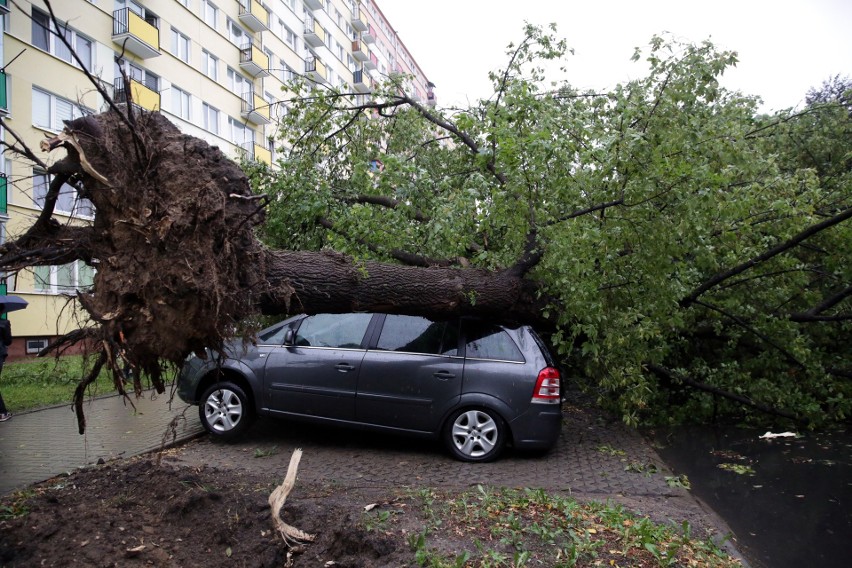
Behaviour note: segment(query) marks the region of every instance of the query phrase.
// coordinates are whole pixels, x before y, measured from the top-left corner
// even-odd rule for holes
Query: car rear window
[[[295,339],[295,345],[306,347],[355,348],[360,348],[368,326],[373,314],[363,313],[351,313],[349,314],[319,314],[307,317],[300,323]]]
[[[497,325],[471,321],[465,324],[465,336],[466,340],[465,353],[466,358],[472,358],[520,362],[525,362],[524,357],[509,335]]]
[[[387,315],[377,345],[377,349],[389,351],[445,355],[452,356],[458,354],[458,328],[457,323],[435,322],[423,317],[399,315]]]

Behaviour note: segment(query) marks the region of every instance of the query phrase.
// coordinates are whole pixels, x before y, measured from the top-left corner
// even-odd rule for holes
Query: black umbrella
[[[28,306],[28,302],[19,296],[13,295],[0,295],[0,313],[5,312],[10,312],[23,309]]]

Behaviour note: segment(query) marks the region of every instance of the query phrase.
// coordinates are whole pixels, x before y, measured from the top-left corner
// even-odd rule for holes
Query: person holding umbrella
[[[3,317],[0,321],[0,372],[1,374],[8,352],[8,347],[12,342],[11,325],[7,318]],[[17,296],[0,295],[0,314],[6,314],[7,312],[25,308],[28,302]],[[0,395],[0,422],[6,421],[11,418],[11,413],[8,412],[1,394]]]
[[[8,319],[4,318],[0,320],[0,371],[1,373],[8,353],[8,347],[12,342],[11,325]],[[6,407],[0,392],[0,422],[9,420],[11,416]],[[0,303],[0,313],[5,313],[5,306]]]

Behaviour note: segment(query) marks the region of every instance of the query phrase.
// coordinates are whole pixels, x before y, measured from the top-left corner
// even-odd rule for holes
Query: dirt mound
[[[158,465],[149,459],[138,459],[83,470],[71,476],[57,478],[39,486],[20,505],[28,514],[0,521],[0,565],[11,567],[38,566],[135,566],[274,567],[324,564],[332,560],[335,567],[402,566],[409,563],[412,555],[404,541],[379,532],[368,532],[360,525],[367,497],[348,491],[334,492],[330,487],[297,485],[281,512],[283,521],[318,536],[316,541],[304,547],[289,548],[274,532],[267,498],[281,479],[263,479],[246,472]]]

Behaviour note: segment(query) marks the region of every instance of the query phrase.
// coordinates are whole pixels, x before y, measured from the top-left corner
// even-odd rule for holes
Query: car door
[[[437,431],[443,416],[458,401],[461,391],[464,362],[458,355],[458,321],[435,322],[423,317],[396,315],[386,315],[375,348],[368,349],[363,361],[356,400],[356,418],[361,422],[396,428],[428,432]]]
[[[292,344],[282,345],[271,350],[267,356],[264,381],[270,403],[270,410],[274,412],[352,421],[355,417],[355,400],[357,380],[365,353],[365,337],[373,314],[354,313],[349,314],[320,314],[304,318],[298,323]]]

